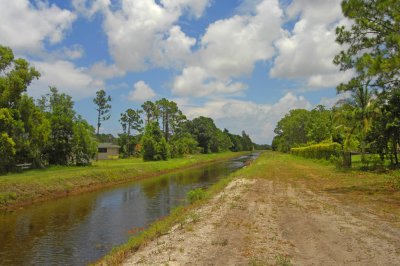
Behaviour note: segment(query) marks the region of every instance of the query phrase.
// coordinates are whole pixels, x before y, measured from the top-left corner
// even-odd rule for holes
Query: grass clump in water
[[[191,204],[195,202],[203,199],[206,198],[207,194],[208,193],[204,190],[200,188],[195,188],[197,189],[190,190],[187,194],[187,198]]]

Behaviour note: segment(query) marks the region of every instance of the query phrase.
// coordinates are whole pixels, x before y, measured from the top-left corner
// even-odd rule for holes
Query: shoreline
[[[145,173],[139,173],[135,175],[128,173],[126,169],[118,170],[111,172],[106,168],[101,170],[93,169],[92,173],[83,173],[88,168],[82,168],[81,174],[77,173],[77,177],[61,181],[61,184],[56,184],[61,187],[51,190],[43,190],[43,187],[35,188],[28,191],[29,195],[25,190],[26,195],[22,193],[19,195],[11,196],[11,199],[6,198],[8,191],[1,191],[5,197],[3,195],[3,203],[0,197],[0,212],[8,212],[15,211],[24,207],[55,199],[91,192],[118,185],[138,180],[155,177],[162,175],[199,167],[209,164],[223,161],[249,154],[249,152],[243,152],[235,153],[231,153],[224,153],[211,155],[216,158],[209,158],[203,155],[201,156],[206,158],[200,158],[199,161],[185,163],[186,158],[181,158],[176,160],[182,160],[181,164],[176,167],[172,168],[148,170],[138,169]],[[85,183],[84,180],[79,179],[82,178],[88,174],[88,178],[92,178],[97,175],[102,176],[106,180],[93,178],[90,183]],[[192,155],[189,158],[194,158],[199,155]],[[133,168],[129,170],[139,170],[134,168]],[[18,178],[18,174],[13,176]],[[58,172],[54,172],[55,176]]]

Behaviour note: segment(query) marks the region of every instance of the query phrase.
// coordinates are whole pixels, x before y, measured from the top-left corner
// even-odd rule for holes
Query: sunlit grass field
[[[359,168],[365,167],[367,165],[363,165],[362,161],[361,160],[361,154],[351,155],[352,161],[352,168],[358,169]],[[377,154],[366,154],[365,157],[368,162],[368,166],[372,166],[374,164],[374,160],[375,161],[380,163],[379,155]],[[386,167],[390,166],[390,161],[387,157],[382,164]]]
[[[327,161],[307,159],[287,154],[275,152],[265,152],[260,157],[251,167],[242,169],[234,173],[234,175],[243,176],[251,178],[265,178],[289,183],[295,186],[305,186],[317,192],[325,192],[343,201],[350,203],[360,203],[374,209],[381,214],[400,223],[400,170],[392,170],[381,173],[372,171],[361,171],[357,169],[343,170],[339,170],[331,163]]]

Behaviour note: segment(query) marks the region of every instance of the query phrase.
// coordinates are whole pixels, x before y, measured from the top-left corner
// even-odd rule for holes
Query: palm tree
[[[341,105],[341,113],[344,118],[348,122],[347,131],[348,131],[347,140],[349,140],[354,133],[358,134],[360,141],[362,162],[365,162],[366,136],[368,131],[371,127],[371,124],[374,111],[374,97],[372,91],[369,90],[368,83],[364,86],[359,86],[354,89],[351,94],[351,98],[348,98],[339,102],[338,104]]]

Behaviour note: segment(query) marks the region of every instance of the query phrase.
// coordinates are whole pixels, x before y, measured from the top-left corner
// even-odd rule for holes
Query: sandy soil
[[[172,228],[170,232],[140,249],[127,260],[124,265],[320,265],[400,265],[400,227],[385,221],[357,204],[348,206],[323,193],[315,193],[303,187],[293,187],[289,184],[277,181],[261,179],[254,180],[244,179],[236,179],[207,205],[192,213],[187,221]]]

